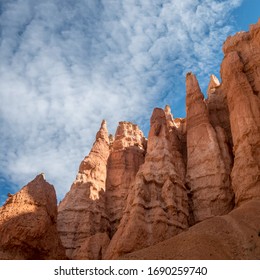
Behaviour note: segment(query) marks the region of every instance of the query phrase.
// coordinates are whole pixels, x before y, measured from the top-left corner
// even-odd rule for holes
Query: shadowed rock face
[[[231,188],[230,176],[232,159],[230,155],[225,132],[222,127],[218,126],[214,128],[210,122],[208,110],[207,106],[195,75],[188,73],[186,79],[186,86],[187,94],[186,99],[187,121],[187,170],[186,181],[191,193],[192,207],[194,222],[198,222],[217,215],[222,215],[229,212],[233,207],[232,201],[233,197],[233,192]]]
[[[57,210],[57,203],[55,191],[53,186],[46,182],[43,175],[38,175],[35,179],[22,188],[19,192],[14,195],[10,195],[5,204],[0,209],[0,259],[22,259],[26,260],[31,259],[66,259],[65,251],[62,245],[56,228]]]
[[[146,140],[141,130],[135,125],[129,122],[120,122],[115,135],[115,139],[112,144],[108,161],[107,171],[106,192],[106,210],[109,217],[110,225],[110,237],[112,237],[116,231],[122,217],[130,187],[135,179],[136,174],[140,166],[144,161],[144,157],[146,149]]]
[[[69,191],[58,207],[57,228],[68,259],[111,259],[122,258],[145,259],[260,259],[260,204],[260,20],[256,25],[252,25],[249,32],[244,32],[228,38],[223,47],[225,56],[221,68],[222,83],[212,74],[207,91],[207,100],[203,95],[195,75],[189,72],[186,77],[186,119],[174,118],[168,105],[163,109],[155,108],[150,121],[150,130],[147,141],[139,127],[129,122],[120,122],[114,137],[108,134],[105,120],[101,125],[89,155],[81,162],[77,176]],[[10,197],[0,211],[0,259],[50,259],[65,258],[64,251],[58,236],[56,226],[56,198],[54,189],[40,175],[15,195]]]

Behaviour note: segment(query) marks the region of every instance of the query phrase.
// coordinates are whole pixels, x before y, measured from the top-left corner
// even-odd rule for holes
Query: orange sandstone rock
[[[105,258],[117,258],[121,255],[130,252],[152,245],[177,234],[188,227],[188,202],[187,195],[184,183],[185,175],[185,168],[182,156],[180,152],[179,142],[174,129],[170,130],[167,124],[166,116],[165,112],[161,109],[156,108],[151,118],[151,128],[149,133],[147,151],[144,164],[140,168],[138,172],[134,183],[129,193],[127,201],[127,205],[117,231],[109,244]]]
[[[225,56],[221,68],[222,84],[211,74],[206,100],[201,92],[197,79],[192,73],[187,74],[186,81],[187,92],[186,103],[187,119],[173,118],[170,108],[167,104],[164,110],[156,108],[152,114],[148,139],[147,141],[138,126],[128,122],[120,122],[115,135],[108,135],[105,120],[101,125],[90,153],[81,163],[77,176],[68,193],[59,206],[56,232],[56,198],[54,189],[40,175],[14,196],[10,195],[5,205],[0,208],[0,259],[66,259],[59,237],[58,232],[69,259],[113,259],[117,258],[158,259],[260,259],[259,239],[260,229],[259,217],[260,179],[260,22],[251,26],[249,32],[241,32],[227,39],[223,46]],[[235,196],[236,209],[232,210],[234,206],[234,192]]]
[[[109,217],[110,225],[110,237],[112,237],[116,231],[126,205],[126,199],[129,193],[130,187],[133,182],[141,164],[143,164],[146,150],[146,143],[147,141],[138,126],[129,122],[120,122],[116,132],[114,141],[111,147],[107,168],[106,193],[106,210]]]
[[[260,200],[253,200],[245,203],[238,208],[223,216],[213,217],[193,226],[186,231],[176,236],[148,248],[137,251],[127,255],[122,256],[122,259],[135,259],[139,260],[144,259],[149,260],[153,260],[157,259],[162,260],[166,259],[173,260],[253,260],[251,259],[259,260],[260,256],[260,208]]]
[[[56,228],[57,210],[57,202],[54,187],[45,181],[44,177],[41,173],[32,181],[22,188],[19,192],[14,195],[10,195],[5,204],[0,209],[0,259],[22,259],[26,260],[33,259],[43,260],[60,259],[66,259],[65,251],[62,245]]]
[[[58,223],[58,229],[68,257],[72,259],[102,259],[111,238],[115,232],[123,214],[123,211],[126,205],[126,198],[130,189],[130,185],[134,179],[139,167],[144,162],[144,155],[146,147],[146,140],[138,126],[128,122],[120,122],[115,137],[109,137],[105,122],[103,122],[97,135],[96,140],[90,153],[83,161],[80,166],[78,175],[69,192],[59,206]]]
[[[104,195],[106,187],[107,167],[107,162],[109,154],[109,139],[105,121],[103,121],[101,127],[96,136],[96,140],[88,156],[84,159],[80,165],[78,174],[76,179],[72,185],[70,190],[60,204],[58,208],[58,229],[63,244],[66,249],[67,256],[72,259],[98,259],[100,256],[100,252],[95,248],[84,251],[80,247],[87,243],[92,244],[93,239],[100,243],[100,248],[106,247],[109,229],[109,220],[105,210],[105,197]],[[103,233],[102,238],[99,239],[101,233]]]
[[[214,129],[209,120],[209,116],[207,107],[196,77],[192,73],[188,73],[186,77],[186,86],[187,94],[186,98],[187,122],[187,170],[186,179],[191,195],[192,210],[194,218],[194,222],[198,222],[217,215],[221,215],[229,212],[233,207],[232,201],[233,197],[233,193],[231,188],[230,179],[231,160],[227,143],[223,129],[219,126]]]
[[[232,184],[236,198],[236,204],[239,205],[243,202],[251,199],[260,197],[260,77],[260,21],[250,28],[250,32],[239,33],[232,37],[228,38],[223,47],[225,55],[221,68],[221,75],[223,82],[223,89],[227,97],[227,101],[229,109],[231,128],[234,145],[233,149],[234,155],[234,165],[232,171]]]

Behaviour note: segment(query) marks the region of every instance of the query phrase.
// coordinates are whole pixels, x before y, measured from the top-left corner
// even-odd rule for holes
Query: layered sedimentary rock
[[[170,108],[167,104],[164,110],[156,108],[151,116],[150,129],[147,141],[137,125],[127,122],[120,122],[115,135],[108,135],[105,120],[101,125],[90,153],[81,163],[77,177],[68,193],[60,204],[58,210],[58,232],[69,259],[111,259],[120,258],[129,253],[125,258],[170,259],[260,259],[260,254],[260,99],[260,22],[250,27],[250,31],[239,33],[227,39],[223,47],[225,56],[221,68],[222,83],[212,74],[211,76],[205,100],[195,76],[190,72],[186,78],[187,94],[186,103],[187,119],[173,118]],[[0,211],[0,259],[50,259],[65,258],[64,251],[56,231],[56,199],[54,189],[40,175],[18,193],[10,197]]]
[[[223,216],[214,217],[206,220],[190,228],[186,231],[176,236],[158,244],[142,250],[131,253],[122,257],[124,259],[139,259],[153,260],[157,259],[161,260],[166,259],[174,259],[178,260],[182,259],[187,260],[245,260],[260,259],[260,226],[259,222],[260,218],[260,200],[248,201],[240,207]]]
[[[113,237],[106,253],[105,258],[116,258],[121,255],[142,248],[152,245],[177,234],[188,227],[188,202],[187,195],[184,183],[185,177],[185,168],[182,156],[180,152],[180,143],[172,121],[172,123],[167,122],[166,113],[161,109],[156,108],[151,118],[151,126],[148,138],[147,151],[144,164],[140,167],[135,180],[128,197],[127,204],[124,214],[117,231]]]
[[[103,121],[90,154],[84,159],[80,166],[78,175],[69,192],[59,206],[58,225],[58,229],[68,257],[74,259],[102,259],[111,238],[115,232],[123,214],[130,185],[134,179],[140,165],[143,163],[146,146],[146,140],[138,126],[128,122],[120,122],[114,137],[108,135],[105,121]]]
[[[96,157],[103,167],[101,188],[97,190],[92,202],[82,202],[82,213],[92,213],[87,221],[92,232],[88,232],[87,225],[74,228],[68,244],[73,244],[69,256],[73,258],[116,258],[126,253],[150,246],[179,233],[193,224],[218,215],[224,215],[234,208],[234,190],[236,197],[236,203],[238,207],[242,201],[260,197],[259,184],[259,139],[260,135],[259,104],[260,81],[259,76],[259,23],[247,33],[240,33],[228,39],[223,48],[225,55],[221,70],[222,84],[215,76],[211,76],[207,92],[208,96],[205,101],[196,78],[193,74],[187,74],[187,97],[186,101],[187,119],[173,119],[169,105],[163,110],[155,109],[151,119],[151,126],[146,151],[146,142],[141,131],[132,123],[120,122],[115,138],[105,136],[106,156]],[[70,224],[65,224],[67,213],[61,221],[61,232],[64,241],[68,240]],[[72,210],[76,203],[72,198],[77,196],[76,193],[65,198],[61,205],[71,205]],[[84,185],[92,181],[92,170],[85,178]],[[224,226],[223,220],[211,219],[215,223]],[[83,214],[76,214],[81,222]],[[60,208],[62,214],[64,209]]]
[[[103,121],[101,127],[96,136],[96,140],[88,156],[84,159],[80,165],[78,174],[70,190],[60,204],[58,208],[58,229],[63,244],[66,249],[66,253],[69,258],[76,259],[98,259],[103,254],[110,239],[108,235],[109,231],[109,220],[105,210],[105,198],[104,194],[106,186],[107,168],[107,162],[109,155],[109,139],[105,120]],[[84,251],[80,249],[88,244],[94,244],[98,244],[98,249],[94,247]]]
[[[56,194],[53,186],[46,182],[43,175],[41,173],[32,181],[22,188],[19,192],[14,195],[9,194],[9,197],[4,205],[0,209],[0,259],[39,259],[43,260],[48,259],[66,259],[65,251],[62,245],[58,234],[56,225],[57,215],[57,205]]]
[[[188,73],[186,77],[186,100],[187,122],[187,173],[186,178],[187,184],[190,190],[192,210],[193,214],[194,222],[198,222],[216,215],[222,215],[229,212],[233,207],[232,203],[233,195],[230,180],[230,175],[232,159],[231,160],[225,132],[222,127],[218,126],[214,128],[210,123],[208,111],[204,98],[195,75]]]
[[[231,128],[234,145],[233,149],[234,155],[234,165],[232,171],[232,184],[236,198],[236,204],[239,205],[243,202],[253,198],[260,197],[260,21],[250,28],[250,32],[245,32],[239,33],[232,37],[228,38],[223,47],[225,56],[221,68],[221,75],[223,82],[222,86],[226,95],[229,109]]]
[[[111,147],[108,161],[107,170],[106,193],[106,210],[109,217],[110,225],[110,237],[112,237],[116,231],[123,214],[123,211],[126,205],[126,200],[130,187],[134,180],[137,172],[140,166],[144,161],[144,157],[146,149],[146,143],[147,141],[138,126],[129,122],[120,122],[115,134],[115,138]]]

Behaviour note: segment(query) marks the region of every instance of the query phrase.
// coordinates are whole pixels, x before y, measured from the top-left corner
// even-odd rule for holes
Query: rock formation
[[[174,118],[168,105],[164,109],[154,108],[150,123],[150,131],[147,140],[137,125],[127,122],[120,122],[115,135],[108,135],[105,120],[101,125],[90,153],[80,164],[78,174],[69,191],[58,207],[57,230],[56,226],[56,199],[54,189],[40,175],[14,196],[10,194],[6,203],[0,210],[0,259],[50,259],[65,258],[64,251],[59,238],[59,234],[68,259],[114,259],[118,258],[153,259],[260,259],[260,85],[260,20],[256,25],[252,25],[249,32],[243,32],[227,39],[223,46],[224,58],[221,68],[221,84],[215,76],[211,74],[206,100],[203,95],[195,75],[189,72],[186,77],[186,119]]]
[[[52,259],[66,259],[65,251],[62,245],[56,228],[57,210],[57,202],[54,187],[45,181],[43,174],[40,174],[32,181],[25,186],[17,193],[13,195],[10,195],[6,202],[0,209],[0,259],[22,259],[26,260],[35,259],[41,260]]]
[[[243,202],[255,198],[260,198],[260,21],[250,28],[250,32],[239,33],[232,37],[228,38],[223,47],[225,56],[221,68],[221,75],[223,82],[222,86],[227,98],[233,140],[234,164],[232,171],[232,186],[234,190],[236,198],[236,204],[239,205]]]
[[[224,130],[219,126],[213,127],[210,122],[207,106],[195,75],[188,73],[186,79],[186,89],[187,93],[186,97],[187,123],[187,170],[186,181],[191,193],[192,207],[194,222],[198,222],[217,215],[221,215],[229,212],[233,207],[232,201],[233,195],[230,182],[231,160]]]
[[[141,164],[143,164],[147,141],[138,126],[128,122],[120,122],[115,135],[115,139],[111,147],[110,154],[108,159],[106,189],[106,208],[110,223],[110,237],[112,237],[116,231],[119,223],[122,217],[126,202],[127,195]]]
[[[213,217],[195,225],[188,230],[176,236],[148,248],[131,253],[122,257],[122,259],[167,260],[173,259],[182,260],[255,260],[260,258],[260,229],[259,225],[260,215],[260,200],[253,200],[245,203],[240,207],[223,216]]]
[[[88,156],[81,162],[78,174],[70,190],[60,204],[58,208],[58,229],[68,257],[74,259],[98,259],[105,249],[109,241],[109,220],[105,210],[105,198],[104,193],[106,188],[107,166],[107,162],[109,155],[109,148],[110,144],[105,120],[103,121],[101,127],[96,136],[96,140]],[[88,244],[97,244],[94,247],[84,251],[80,249]]]
[[[105,121],[103,121],[90,154],[84,159],[80,166],[78,175],[69,192],[59,206],[58,223],[58,229],[68,257],[74,259],[101,259],[104,254],[112,236],[117,229],[118,224],[122,217],[126,198],[128,194],[130,184],[134,179],[141,163],[143,163],[146,146],[146,140],[138,126],[128,122],[120,122],[114,139],[109,138]]]
[[[118,229],[110,243],[105,258],[116,258],[121,255],[142,248],[150,246],[179,233],[188,227],[188,200],[185,185],[185,167],[181,153],[180,143],[177,137],[173,119],[167,124],[166,113],[161,109],[156,108],[151,118],[151,127],[148,138],[147,151],[144,164],[140,168],[136,176],[136,179],[129,194],[126,208]]]
[[[233,146],[229,115],[227,100],[226,96],[217,78],[213,75],[211,75],[210,80],[210,81],[207,92],[208,97],[205,101],[207,106],[209,116],[209,120],[211,124],[215,129],[216,131],[217,127],[221,127],[225,134],[228,146],[230,151],[229,153],[232,160],[233,160],[232,146]]]

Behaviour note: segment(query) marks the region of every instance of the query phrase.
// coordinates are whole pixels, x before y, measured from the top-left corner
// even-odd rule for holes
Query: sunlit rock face
[[[17,193],[13,195],[9,194],[9,197],[4,205],[0,209],[0,259],[39,259],[43,260],[50,259],[66,259],[65,252],[56,228],[57,212],[57,205],[56,194],[53,186],[46,182],[43,174],[40,174],[32,181],[25,186]]]
[[[223,82],[222,86],[227,98],[233,142],[234,162],[231,175],[233,188],[235,193],[236,201],[236,205],[240,205],[243,202],[251,199],[260,197],[260,21],[256,24],[251,26],[250,31],[239,33],[232,37],[229,37],[223,46],[225,56],[221,68],[221,75]]]
[[[105,121],[103,121],[100,129],[96,136],[96,140],[89,154],[81,163],[77,177],[68,193],[59,205],[58,224],[58,229],[68,257],[74,259],[102,259],[111,238],[115,232],[122,217],[127,197],[131,184],[134,179],[139,167],[143,163],[146,146],[146,140],[138,126],[128,122],[120,122],[114,137],[109,136]]]
[[[68,257],[74,259],[98,259],[102,254],[110,240],[108,235],[109,229],[109,220],[105,210],[105,197],[104,195],[106,187],[107,167],[107,162],[109,155],[110,144],[105,120],[103,121],[97,134],[95,142],[88,156],[81,162],[76,179],[72,185],[70,190],[60,204],[58,208],[58,229]],[[89,249],[85,251],[81,251],[81,246],[85,246],[96,242],[98,248]]]

